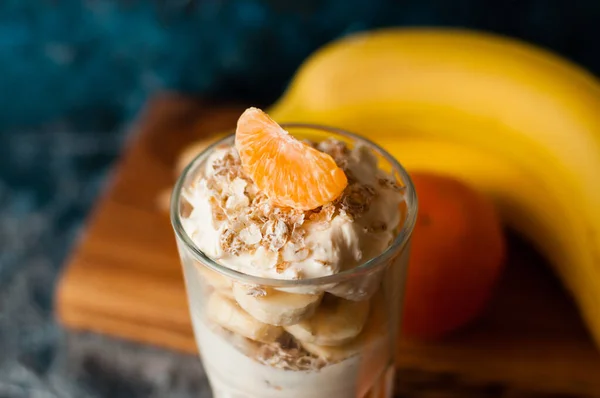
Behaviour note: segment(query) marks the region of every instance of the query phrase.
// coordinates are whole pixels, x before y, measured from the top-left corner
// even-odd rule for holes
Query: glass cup
[[[183,267],[190,310],[197,346],[215,398],[388,398],[392,396],[394,373],[394,359],[411,237],[417,214],[417,200],[413,185],[407,173],[393,157],[373,143],[359,136],[333,128],[300,124],[289,124],[281,126],[298,138],[319,142],[327,138],[334,138],[344,142],[351,148],[360,143],[375,154],[380,168],[390,173],[402,190],[406,202],[397,210],[403,213],[392,244],[381,254],[356,267],[333,275],[311,279],[288,280],[263,278],[242,273],[222,265],[199,250],[184,230],[181,220],[191,211],[181,192],[192,184],[207,159],[217,146],[234,144],[234,135],[226,137],[199,154],[184,170],[174,188],[171,205],[171,218]],[[265,317],[265,311],[281,320],[271,325]],[[287,315],[305,313],[306,317],[301,320]],[[303,341],[292,337],[288,330],[303,337]],[[311,327],[314,334],[306,333],[307,322]]]

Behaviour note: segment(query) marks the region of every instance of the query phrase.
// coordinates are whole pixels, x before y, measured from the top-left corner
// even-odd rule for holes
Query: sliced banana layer
[[[240,308],[235,301],[215,292],[209,298],[206,307],[207,317],[212,321],[224,328],[228,330],[253,340],[268,343],[274,342],[284,332],[283,328],[263,323],[257,320]]]
[[[199,277],[201,279],[201,283],[206,283],[213,287],[217,291],[221,294],[233,299],[232,287],[233,283],[229,278],[214,271],[205,266],[199,264],[195,267],[198,271]]]
[[[339,362],[350,357],[357,355],[361,352],[362,345],[355,341],[343,346],[324,346],[312,343],[301,342],[301,344],[306,351],[328,362],[333,363]]]
[[[279,326],[288,326],[299,322],[313,315],[322,298],[323,294],[296,294],[284,292],[273,289],[260,289],[242,284],[234,283],[233,290],[233,294],[237,302],[242,308],[259,321],[269,324]]]
[[[319,357],[328,362],[338,362],[358,354],[362,352],[366,353],[375,350],[380,351],[381,346],[386,344],[389,340],[385,311],[385,306],[381,294],[376,294],[373,298],[370,307],[369,315],[363,330],[355,339],[343,345],[337,346],[330,346],[300,341],[300,343],[306,351]]]
[[[324,346],[337,346],[346,344],[358,336],[362,331],[367,319],[369,311],[369,301],[361,301],[361,302],[345,300],[331,295],[326,295],[317,310],[313,316],[296,324],[284,327],[286,331],[302,342],[307,343],[311,343]]]

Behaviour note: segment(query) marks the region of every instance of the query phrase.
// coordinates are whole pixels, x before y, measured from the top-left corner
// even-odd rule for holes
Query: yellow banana
[[[560,198],[553,197],[538,181],[518,167],[481,150],[441,141],[397,140],[384,140],[379,143],[396,157],[401,160],[410,171],[426,171],[455,177],[479,189],[493,199],[506,223],[530,239],[556,266],[558,274],[572,291],[593,336],[598,343],[598,330],[600,330],[600,314],[598,286],[598,277],[590,277],[587,268],[575,262],[577,258],[577,242],[578,236],[565,231],[563,206],[570,206],[567,199],[561,203]]]
[[[408,139],[409,140],[380,140],[379,143],[394,156],[402,161],[411,172],[422,171],[451,176],[479,189],[494,201],[505,223],[521,232],[545,253],[553,253],[553,260],[568,261],[566,254],[572,250],[572,237],[562,232],[564,224],[562,219],[561,204],[536,180],[519,167],[493,155],[471,147],[449,142]]]
[[[532,240],[547,257],[572,293],[596,341],[600,344],[600,177],[596,177],[600,170],[600,83],[591,75],[562,59],[532,46],[491,35],[457,30],[433,29],[388,29],[345,38],[331,44],[314,54],[299,70],[285,94],[268,112],[278,122],[304,122],[331,125],[362,134],[383,145],[411,170],[431,170],[456,176],[489,193],[496,201],[506,222]]]

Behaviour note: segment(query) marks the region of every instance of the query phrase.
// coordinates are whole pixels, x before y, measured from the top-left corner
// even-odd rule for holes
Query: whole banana
[[[344,38],[317,51],[299,70],[285,94],[268,112],[278,122],[303,122],[330,125],[365,135],[389,150],[411,171],[418,170],[445,173],[461,179],[488,193],[496,202],[505,221],[532,241],[546,256],[571,292],[592,334],[600,347],[600,176],[600,83],[591,75],[563,59],[527,44],[487,34],[450,29],[387,29]]]

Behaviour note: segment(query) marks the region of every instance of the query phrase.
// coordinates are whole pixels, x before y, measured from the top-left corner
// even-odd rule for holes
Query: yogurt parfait
[[[382,149],[358,136],[331,128],[300,124],[280,126],[261,110],[250,107],[240,116],[235,133],[205,150],[184,170],[173,192],[171,215],[184,271],[191,315],[198,349],[215,398],[336,398],[391,397],[394,373],[394,354],[411,234],[416,216],[416,197],[409,177],[399,164]]]

